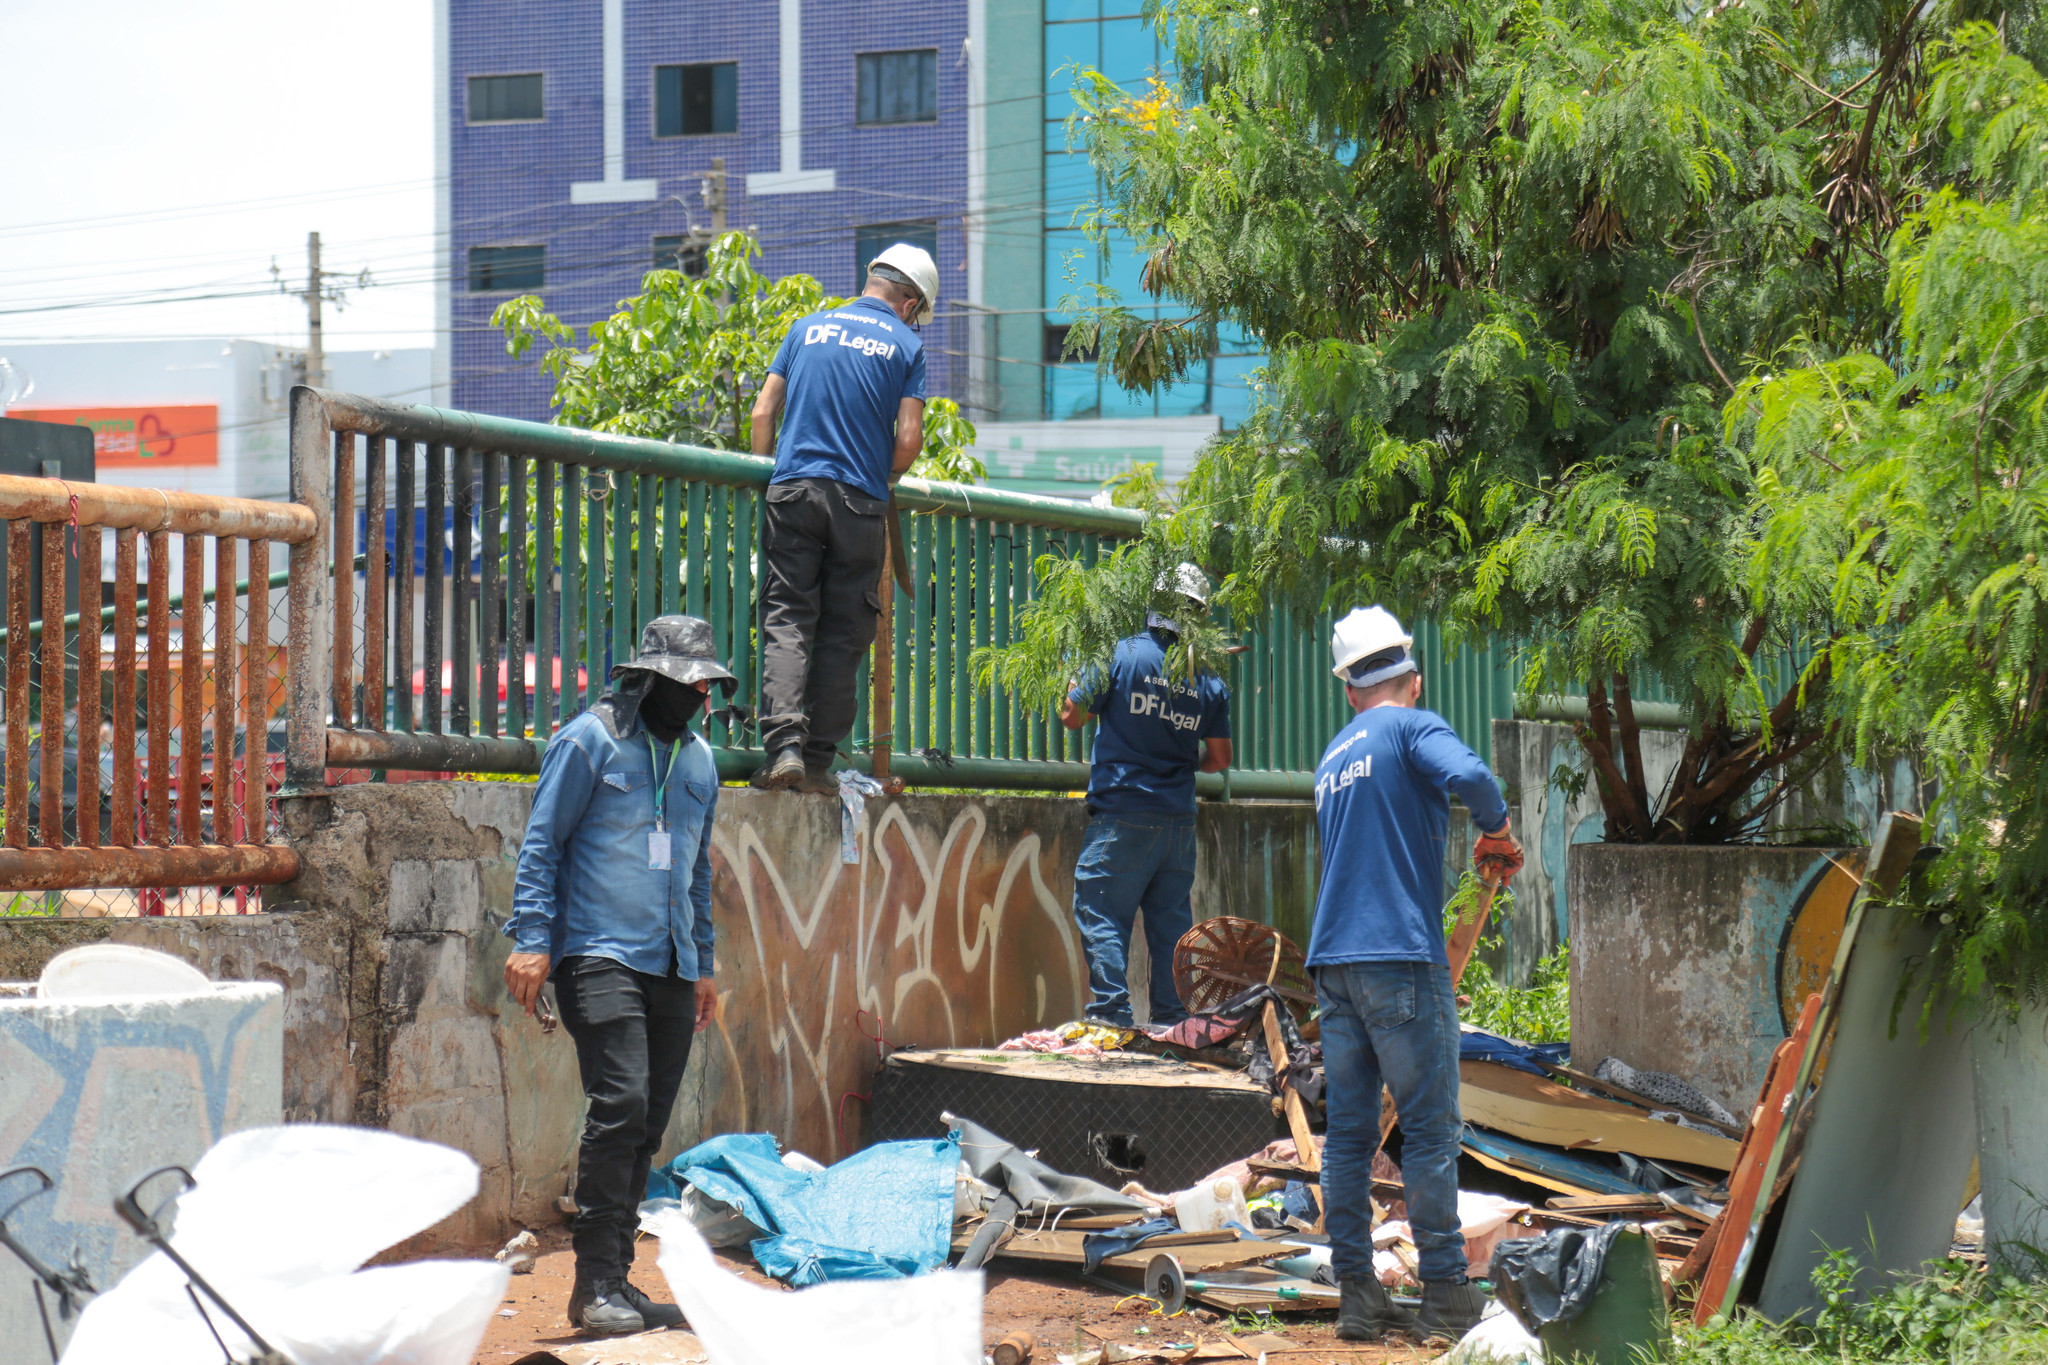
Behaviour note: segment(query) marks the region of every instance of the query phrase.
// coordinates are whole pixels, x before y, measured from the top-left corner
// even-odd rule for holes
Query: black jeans
[[[767,491],[762,598],[762,741],[768,753],[799,746],[809,767],[829,767],[836,746],[851,732],[855,714],[855,681],[861,658],[874,639],[881,605],[879,578],[886,553],[887,504],[835,480],[815,478],[772,484]]]
[[[578,1279],[593,1280],[622,1276],[631,1268],[638,1205],[644,1198],[652,1160],[659,1147],[687,1064],[694,1032],[695,982],[637,972],[607,957],[564,957],[553,973],[561,1017],[576,1046],[582,1083],[589,1103],[580,1149],[572,1236]]]

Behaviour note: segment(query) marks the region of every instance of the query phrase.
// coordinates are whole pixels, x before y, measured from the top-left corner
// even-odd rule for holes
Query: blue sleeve
[[[690,891],[694,915],[693,938],[697,951],[697,962],[700,978],[715,975],[715,930],[712,913],[712,880],[711,847],[718,793],[714,785],[712,797],[705,809],[702,830],[698,841],[699,851]]]
[[[1471,750],[1441,718],[1429,713],[1411,732],[1410,753],[1418,769],[1432,785],[1452,791],[1468,809],[1477,829],[1482,833],[1499,829],[1509,816],[1496,780],[1483,760]]]
[[[1109,691],[1104,670],[1092,666],[1081,671],[1075,685],[1068,695],[1069,700],[1092,714],[1100,714],[1108,699]]]
[[[799,347],[798,332],[805,324],[801,321],[789,330],[769,368],[770,374],[786,377]]]
[[[925,401],[927,396],[926,367],[924,351],[921,346],[911,357],[908,370],[906,374],[902,397]]]
[[[551,953],[553,930],[561,911],[556,896],[558,875],[566,846],[586,810],[595,785],[597,769],[586,752],[565,731],[546,746],[534,803],[517,860],[512,915],[502,931],[514,940],[514,952]]]
[[[1209,677],[1204,679],[1202,685],[1205,696],[1204,719],[1197,733],[1197,739],[1232,738],[1228,688],[1219,678]]]

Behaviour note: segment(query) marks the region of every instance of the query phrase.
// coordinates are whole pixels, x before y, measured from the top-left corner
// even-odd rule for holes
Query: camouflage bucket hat
[[[647,624],[642,633],[638,654],[634,659],[614,664],[608,676],[615,681],[625,671],[634,670],[655,674],[687,685],[709,680],[722,682],[728,695],[736,688],[736,678],[716,656],[710,624],[701,618],[681,614],[660,616]]]

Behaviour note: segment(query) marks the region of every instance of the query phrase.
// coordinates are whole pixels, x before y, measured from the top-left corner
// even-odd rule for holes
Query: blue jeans
[[[1421,961],[1371,961],[1321,966],[1313,970],[1320,1004],[1328,1119],[1322,1181],[1334,1268],[1341,1279],[1373,1277],[1370,1192],[1372,1158],[1378,1144],[1382,1084],[1391,1091],[1403,1134],[1402,1169],[1408,1215],[1424,1281],[1460,1282],[1465,1278],[1466,1258],[1457,1207],[1458,1154],[1463,1125],[1459,1105],[1459,1023],[1447,967]]]
[[[1139,908],[1144,910],[1146,939],[1151,961],[1151,1023],[1168,1025],[1188,1017],[1173,982],[1172,961],[1179,938],[1192,926],[1191,892],[1197,863],[1194,815],[1097,813],[1089,819],[1075,873],[1074,915],[1089,958],[1090,994],[1087,1016],[1129,1026],[1133,1018],[1126,977],[1126,952]]]

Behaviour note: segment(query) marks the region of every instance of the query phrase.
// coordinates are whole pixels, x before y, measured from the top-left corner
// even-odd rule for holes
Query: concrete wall
[[[205,994],[108,999],[41,1000],[22,987],[0,988],[0,1169],[33,1164],[55,1181],[51,1192],[28,1199],[35,1182],[19,1175],[5,1186],[4,1203],[26,1200],[9,1219],[10,1231],[48,1263],[63,1268],[76,1256],[98,1288],[108,1289],[150,1250],[115,1214],[112,1201],[145,1173],[170,1164],[190,1166],[223,1134],[280,1121],[283,1026],[279,988],[262,983],[225,985]],[[14,1343],[0,1355],[10,1361],[42,1359],[44,1335],[29,1271],[12,1254],[0,1253],[0,1343]],[[147,1191],[150,1206],[176,1191],[168,1179]]]
[[[1685,847],[1589,844],[1570,848],[1571,1031],[1574,1065],[1589,1071],[1606,1056],[1686,1077],[1738,1115],[1754,1100],[1776,1044],[1788,1033],[1788,1013],[1826,977],[1864,850],[1754,846]]]
[[[567,1034],[546,1035],[512,1005],[501,986],[513,868],[533,789],[522,783],[358,785],[281,803],[308,872],[267,898],[271,914],[213,919],[0,921],[0,976],[31,977],[56,949],[107,936],[164,948],[219,976],[275,980],[286,986],[284,1113],[293,1119],[377,1125],[461,1147],[483,1166],[480,1198],[426,1240],[478,1244],[500,1235],[510,1221],[550,1222],[573,1160],[583,1101]],[[712,841],[722,1018],[698,1040],[666,1147],[672,1151],[708,1132],[763,1129],[828,1162],[859,1142],[862,1100],[883,1045],[988,1045],[1037,1025],[1075,1018],[1086,996],[1086,966],[1069,907],[1084,810],[1074,799],[920,795],[869,802],[860,865],[839,862],[839,803],[826,798],[725,788]],[[1314,885],[1313,814],[1305,804],[1203,804],[1195,913],[1277,917],[1297,936],[1305,931]]]

